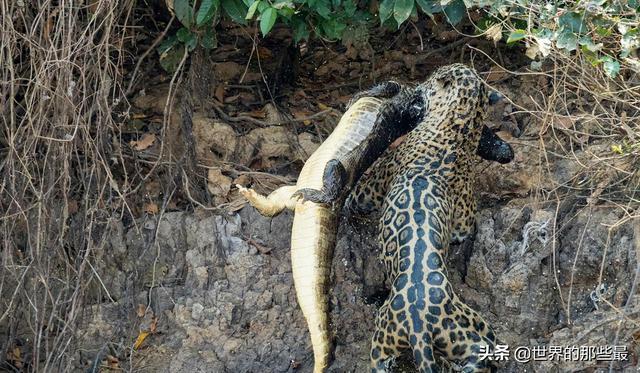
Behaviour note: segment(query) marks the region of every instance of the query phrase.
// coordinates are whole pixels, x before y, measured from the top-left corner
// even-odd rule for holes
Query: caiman
[[[338,213],[344,197],[362,174],[394,140],[412,129],[419,122],[424,110],[423,96],[414,94],[413,90],[394,82],[385,82],[356,96],[332,133],[308,159],[301,170],[296,185],[280,187],[266,197],[250,189],[237,185],[238,189],[263,216],[274,216],[287,208],[295,211],[291,239],[291,256],[293,277],[298,301],[308,325],[314,353],[314,373],[323,372],[330,362],[331,350],[328,317],[328,291],[331,265],[336,238]]]
[[[327,291],[336,233],[337,215],[345,197],[362,175],[394,140],[412,130],[423,118],[426,105],[423,95],[417,93],[412,89],[394,82],[386,82],[354,96],[348,109],[330,136],[311,156],[305,164],[295,185],[281,187],[265,197],[250,189],[237,185],[238,189],[263,216],[274,216],[287,208],[295,211],[291,242],[292,271],[298,300],[308,325],[314,351],[314,372],[321,372],[328,366],[331,349],[328,327],[328,310]],[[510,146],[495,135],[485,125],[477,152],[483,158],[503,163],[509,161],[513,154]]]

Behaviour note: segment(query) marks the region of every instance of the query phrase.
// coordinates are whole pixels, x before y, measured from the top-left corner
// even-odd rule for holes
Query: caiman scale
[[[392,141],[411,130],[419,121],[424,109],[423,97],[395,82],[386,82],[357,95],[331,134],[310,157],[301,170],[296,185],[284,186],[274,191],[267,197],[238,185],[238,189],[263,216],[274,216],[287,208],[295,211],[291,239],[291,256],[293,277],[298,301],[308,325],[314,353],[314,373],[323,372],[330,362],[331,348],[328,318],[328,292],[331,264],[336,235],[338,213],[345,195],[358,180],[363,172],[377,159]]]

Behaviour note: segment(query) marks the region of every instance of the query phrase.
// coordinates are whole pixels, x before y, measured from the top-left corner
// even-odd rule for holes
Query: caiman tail
[[[291,254],[292,270],[298,302],[308,325],[314,353],[314,373],[322,373],[330,363],[331,340],[329,332],[329,314],[327,297],[333,252],[336,237],[337,215],[330,209],[311,202],[299,202],[295,208],[295,218],[293,223],[291,241]]]
[[[383,103],[382,99],[371,97],[361,97],[345,113],[332,133],[310,157],[302,168],[296,186],[283,186],[265,197],[252,190],[237,185],[239,190],[260,213],[266,216],[273,216],[285,209],[294,209],[295,215],[293,222],[291,241],[291,254],[293,278],[299,304],[308,324],[314,355],[314,373],[323,373],[330,363],[331,348],[329,328],[328,295],[332,257],[336,238],[338,204],[325,204],[302,200],[294,195],[296,190],[305,189],[320,190],[324,184],[324,172],[328,162],[343,159],[345,155],[350,154],[364,142],[369,143],[372,136],[382,136],[371,131],[381,132],[385,128],[376,125]],[[352,163],[346,163],[349,172]],[[341,189],[347,184],[340,184]]]

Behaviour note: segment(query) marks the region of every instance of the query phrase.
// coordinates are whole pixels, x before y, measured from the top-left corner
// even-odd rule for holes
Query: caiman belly
[[[369,97],[365,97],[360,99],[347,110],[332,133],[310,157],[305,163],[299,175],[296,186],[300,189],[306,188],[315,189],[321,189],[323,185],[323,172],[327,163],[332,159],[340,159],[356,147],[369,136],[374,126],[381,107],[382,101],[381,99]]]
[[[329,362],[331,349],[329,330],[329,316],[327,296],[329,285],[332,258],[335,244],[337,221],[337,214],[332,210],[312,202],[300,202],[296,205],[291,238],[291,255],[292,271],[298,303],[306,319],[312,343],[314,355],[314,372],[318,373],[324,371]]]

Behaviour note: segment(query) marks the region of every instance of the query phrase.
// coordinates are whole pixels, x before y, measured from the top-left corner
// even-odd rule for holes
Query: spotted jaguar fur
[[[483,82],[473,70],[461,64],[454,64],[439,69],[416,90],[425,97],[426,113],[421,123],[412,131],[398,148],[386,152],[374,165],[370,176],[357,186],[350,199],[351,209],[362,210],[381,209],[380,238],[387,277],[391,280],[391,292],[377,314],[370,356],[372,372],[387,372],[391,361],[404,350],[410,349],[420,372],[439,372],[440,368],[436,361],[436,353],[460,365],[463,372],[484,372],[492,369],[488,361],[479,359],[479,351],[485,346],[491,350],[497,341],[494,332],[481,316],[458,298],[447,278],[447,270],[444,261],[450,242],[462,240],[474,231],[476,204],[472,191],[472,183],[487,105],[489,100]]]

